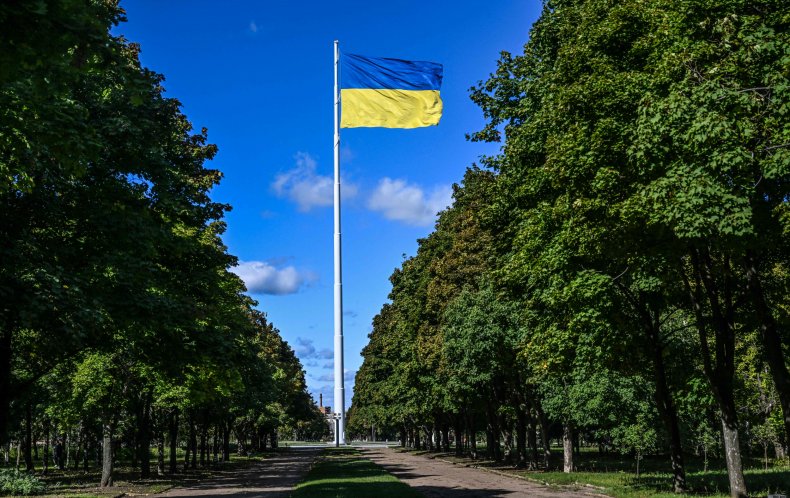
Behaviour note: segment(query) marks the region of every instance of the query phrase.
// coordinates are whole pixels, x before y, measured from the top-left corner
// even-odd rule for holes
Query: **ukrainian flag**
[[[436,125],[440,122],[443,107],[439,92],[443,75],[442,65],[434,62],[412,61],[388,58],[367,57],[351,54],[344,54],[341,58],[341,100],[342,114],[340,127],[344,128],[365,127],[412,128]]]

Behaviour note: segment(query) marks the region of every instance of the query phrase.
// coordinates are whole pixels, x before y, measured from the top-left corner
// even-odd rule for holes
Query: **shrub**
[[[38,478],[31,474],[8,469],[0,470],[0,494],[9,495],[31,495],[41,493],[46,490],[46,485]]]

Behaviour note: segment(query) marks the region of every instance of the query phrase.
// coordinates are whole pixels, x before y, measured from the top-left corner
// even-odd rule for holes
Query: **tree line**
[[[454,204],[440,214],[434,230],[392,275],[390,300],[375,318],[355,385],[351,426],[359,431],[372,425],[400,433],[402,444],[449,451],[452,434],[456,451],[476,453],[477,432],[485,432],[488,457],[524,465],[551,467],[550,437],[562,439],[565,472],[574,471],[574,448],[581,438],[605,451],[667,454],[674,492],[688,491],[684,458],[690,452],[717,452],[725,458],[732,497],[747,497],[741,453],[748,446],[786,459],[790,440],[790,407],[788,265],[790,173],[790,21],[787,5],[779,1],[548,0],[520,55],[503,52],[493,75],[470,90],[487,120],[485,128],[468,136],[473,141],[502,142],[501,152],[468,169],[454,191]]]
[[[209,192],[220,180],[222,173],[205,165],[218,151],[207,139],[206,129],[195,133],[176,99],[164,97],[163,76],[140,65],[139,46],[111,33],[111,28],[124,20],[124,12],[115,1],[27,0],[0,4],[0,418],[0,441],[7,459],[12,446],[27,469],[34,469],[39,443],[43,443],[43,467],[64,466],[67,454],[75,467],[102,466],[101,485],[112,485],[115,460],[125,454],[144,478],[151,474],[151,448],[157,449],[159,471],[176,472],[178,448],[185,447],[187,467],[229,458],[231,443],[240,453],[276,445],[278,429],[286,427],[306,435],[322,436],[326,426],[306,389],[303,369],[290,346],[245,293],[244,283],[229,270],[237,261],[222,243],[223,215],[231,207],[212,201]]]

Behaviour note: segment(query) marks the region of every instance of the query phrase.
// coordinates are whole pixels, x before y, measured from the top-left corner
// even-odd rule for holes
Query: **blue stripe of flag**
[[[443,68],[441,64],[427,61],[410,61],[397,59],[376,57],[368,57],[352,54],[342,54],[341,59],[341,88],[348,89],[386,89],[409,90],[439,90],[442,82]]]

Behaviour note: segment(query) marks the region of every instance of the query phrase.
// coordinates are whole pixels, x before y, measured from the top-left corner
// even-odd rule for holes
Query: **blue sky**
[[[341,161],[345,326],[346,406],[350,406],[353,382],[374,316],[388,298],[391,272],[416,251],[417,239],[431,233],[436,212],[448,204],[451,184],[460,180],[466,167],[499,149],[498,145],[467,142],[464,134],[479,130],[484,123],[481,111],[469,100],[469,88],[494,71],[500,51],[520,52],[542,4],[534,0],[454,1],[269,1],[121,0],[129,19],[113,31],[141,45],[143,65],[164,75],[167,95],[178,99],[195,128],[208,127],[209,140],[219,146],[219,153],[210,166],[224,172],[223,183],[212,192],[215,200],[233,205],[224,239],[230,251],[243,262],[236,270],[246,281],[251,294],[300,357],[307,373],[308,386],[316,401],[322,391],[325,404],[332,405],[333,286],[332,163],[333,103],[333,40],[339,39],[341,52],[443,63],[444,77],[441,93],[445,109],[439,126],[411,130],[353,129],[341,130]]]

